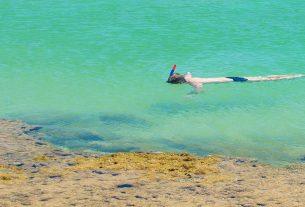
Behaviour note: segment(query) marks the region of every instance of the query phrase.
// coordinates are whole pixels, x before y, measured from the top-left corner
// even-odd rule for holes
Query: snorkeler
[[[292,79],[297,78],[304,77],[305,75],[301,74],[293,75],[279,75],[259,76],[255,76],[235,77],[229,77],[209,78],[200,78],[192,77],[192,75],[189,71],[186,75],[182,75],[178,73],[174,73],[174,72],[176,68],[176,63],[170,73],[170,75],[167,81],[168,83],[175,84],[181,84],[186,83],[194,87],[195,89],[194,93],[199,93],[203,88],[203,84],[212,83],[216,83],[237,82],[247,82],[266,81],[270,81],[288,79]]]

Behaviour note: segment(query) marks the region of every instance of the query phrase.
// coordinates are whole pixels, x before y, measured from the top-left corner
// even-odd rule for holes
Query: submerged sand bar
[[[276,168],[259,163],[255,160],[240,158],[232,158],[216,156],[198,157],[183,153],[119,153],[108,155],[103,155],[94,153],[65,151],[58,149],[39,139],[31,136],[29,132],[35,131],[35,126],[31,126],[19,121],[0,120],[0,207],[17,206],[146,206],[239,206],[245,207],[264,206],[305,206],[305,166],[300,164],[281,168]]]

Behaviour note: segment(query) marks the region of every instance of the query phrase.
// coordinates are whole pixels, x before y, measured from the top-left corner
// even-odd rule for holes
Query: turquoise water
[[[170,85],[165,82],[173,62],[178,65],[177,70],[181,73],[191,72],[198,77],[212,77],[254,75],[289,74],[305,73],[305,1],[272,0],[268,1],[232,0],[196,0],[191,2],[178,0],[154,1],[119,0],[109,1],[89,0],[41,1],[5,0],[0,3],[0,117],[21,119],[29,123],[45,126],[42,130],[46,135],[45,139],[56,145],[66,148],[105,152],[150,150],[175,151],[186,151],[202,155],[213,153],[228,155],[254,157],[264,162],[279,164],[294,162],[300,162],[305,155],[305,79],[272,82],[213,84],[205,86],[204,92],[198,95],[186,95],[192,88],[186,85]]]

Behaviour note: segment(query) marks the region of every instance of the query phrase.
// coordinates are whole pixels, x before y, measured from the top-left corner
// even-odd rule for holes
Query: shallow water
[[[15,0],[0,2],[0,117],[21,119],[27,122],[44,126],[42,131],[47,134],[46,139],[56,145],[72,149],[95,150],[103,152],[150,150],[177,151],[187,151],[202,155],[210,153],[229,155],[254,157],[265,162],[281,164],[300,161],[305,155],[305,79],[272,82],[252,83],[235,83],[207,85],[204,92],[198,95],[186,95],[192,88],[182,85],[167,85],[165,81],[173,63],[178,63],[177,71],[184,73],[191,70],[194,76],[209,77],[305,73],[305,50],[304,1],[243,1],[239,0],[225,1],[140,1],[126,1],[119,0],[108,2],[94,0],[86,1],[72,1],[32,2]]]

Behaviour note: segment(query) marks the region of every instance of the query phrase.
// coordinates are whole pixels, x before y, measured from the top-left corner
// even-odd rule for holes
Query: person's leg
[[[258,76],[248,77],[244,77],[246,78],[250,81],[270,81],[275,80],[292,79],[302,77],[304,77],[304,75],[300,74],[296,75],[278,75],[262,76]]]

